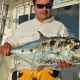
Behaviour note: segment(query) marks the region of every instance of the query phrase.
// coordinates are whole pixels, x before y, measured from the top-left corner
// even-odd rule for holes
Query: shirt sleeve
[[[63,37],[69,37],[69,34],[68,29],[65,29],[63,35]]]
[[[18,33],[18,29],[17,31],[16,29],[15,34],[12,35],[5,40],[5,42],[7,42],[14,48],[18,46],[19,46],[18,41],[18,35],[17,37]]]
[[[61,32],[59,32],[62,37],[68,37],[69,35],[69,33],[67,27],[63,24],[61,23],[59,31]]]

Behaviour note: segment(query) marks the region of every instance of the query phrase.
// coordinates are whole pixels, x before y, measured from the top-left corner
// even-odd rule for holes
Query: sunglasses
[[[43,9],[45,6],[45,8],[50,9],[52,8],[53,4],[51,3],[47,3],[49,4],[34,4],[38,7],[36,8]]]

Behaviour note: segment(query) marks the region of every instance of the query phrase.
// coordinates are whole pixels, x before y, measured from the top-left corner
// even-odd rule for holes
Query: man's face
[[[41,22],[45,20],[50,18],[52,15],[52,4],[51,0],[36,0],[34,7],[36,17],[40,20],[38,21],[42,21]],[[45,6],[44,7],[44,5],[45,5]]]

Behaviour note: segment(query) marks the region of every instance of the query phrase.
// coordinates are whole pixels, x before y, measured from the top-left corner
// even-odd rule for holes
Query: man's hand
[[[12,55],[10,53],[10,49],[13,47],[7,42],[5,43],[3,44],[5,45],[0,46],[0,54],[7,56]]]
[[[74,66],[74,64],[67,62],[64,60],[60,60],[58,63],[60,67],[63,67],[68,68]]]

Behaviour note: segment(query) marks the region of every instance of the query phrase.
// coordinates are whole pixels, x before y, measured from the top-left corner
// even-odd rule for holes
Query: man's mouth
[[[46,16],[48,14],[46,13],[42,13],[42,15]]]

